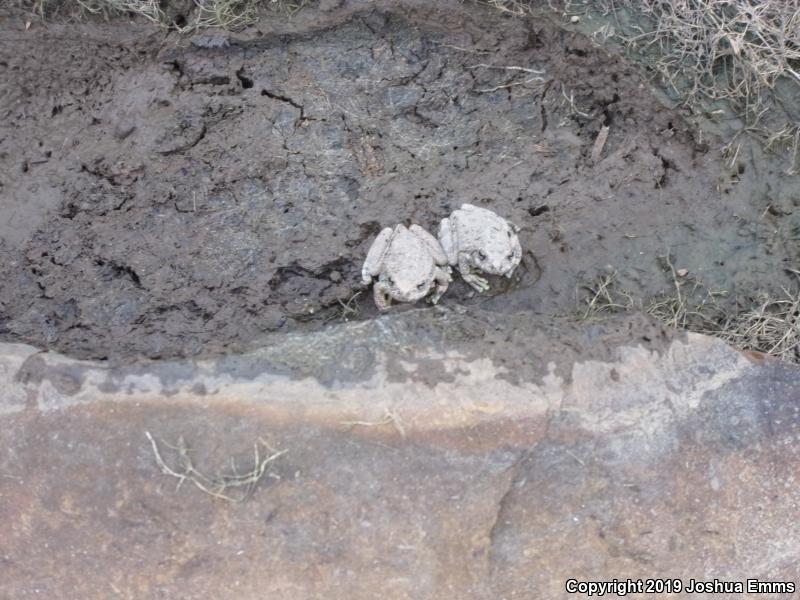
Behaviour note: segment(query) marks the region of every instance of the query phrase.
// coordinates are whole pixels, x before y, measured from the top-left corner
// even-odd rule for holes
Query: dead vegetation
[[[555,12],[573,23],[592,23],[595,37],[620,44],[652,69],[673,97],[696,112],[708,116],[729,119],[733,116],[742,121],[738,133],[749,133],[758,139],[769,149],[787,153],[791,162],[788,171],[792,174],[797,173],[800,144],[800,126],[797,122],[793,98],[800,94],[800,1],[792,0],[484,0],[489,4],[505,12],[521,16],[543,10]]]
[[[800,363],[800,284],[795,290],[783,289],[781,298],[760,293],[755,298],[739,298],[734,311],[723,305],[722,299],[730,295],[725,291],[711,289],[698,278],[681,269],[675,269],[668,254],[660,259],[670,286],[655,297],[648,300],[634,298],[633,294],[620,287],[618,273],[603,274],[582,288],[584,292],[578,317],[585,321],[599,321],[612,315],[632,311],[643,311],[671,327],[717,337],[739,349],[760,352],[790,362]]]
[[[784,297],[776,298],[761,293],[749,309],[727,319],[719,331],[718,336],[740,349],[760,351],[787,361],[800,363],[800,293],[784,289]]]
[[[718,302],[720,298],[727,296],[727,292],[710,290],[699,278],[692,275],[685,269],[676,269],[672,262],[670,252],[658,259],[671,283],[671,288],[650,301],[646,307],[646,312],[671,327],[707,333],[713,335],[717,329],[717,325],[724,316],[724,311]]]
[[[596,321],[615,313],[633,310],[636,306],[632,295],[618,286],[616,271],[612,273],[600,276],[593,281],[583,286],[583,290],[588,293],[584,299],[585,307],[582,311],[581,319],[585,321]]]
[[[382,418],[377,421],[354,420],[348,421],[343,421],[340,423],[349,430],[359,427],[378,427],[390,425],[399,433],[402,438],[406,437],[405,425],[403,420],[397,412],[393,409],[386,408]]]
[[[149,432],[144,432],[151,445],[155,460],[162,473],[178,480],[177,487],[180,488],[184,482],[189,482],[206,494],[213,497],[231,502],[242,502],[250,498],[265,474],[268,465],[287,452],[286,450],[277,451],[260,438],[253,445],[253,465],[249,470],[240,473],[233,458],[230,459],[231,473],[214,476],[207,475],[196,468],[192,459],[191,450],[181,436],[175,446],[163,443],[175,454],[175,466],[170,466],[163,457],[156,441]],[[263,449],[270,451],[265,457],[262,453]]]
[[[280,12],[284,14],[293,14],[308,4],[310,0],[192,0],[185,3],[185,10],[168,8],[171,3],[158,0],[18,0],[18,5],[37,14],[43,18],[50,18],[60,15],[72,16],[77,12],[78,16],[96,15],[106,18],[123,15],[140,17],[156,25],[184,33],[188,33],[208,28],[220,28],[235,31],[257,22],[260,10]]]
[[[800,6],[797,1],[731,0],[721,2],[714,0],[635,0],[598,0],[598,4],[608,11],[616,11],[621,7],[644,15],[653,28],[635,27],[641,31],[638,35],[624,36],[625,42],[638,48],[654,48],[658,57],[655,65],[666,82],[678,93],[698,101],[702,99],[725,99],[741,105],[742,109],[756,111],[753,117],[758,118],[757,104],[762,93],[773,88],[780,78],[788,77],[800,84],[800,76],[795,69],[800,61]]]
[[[347,322],[358,317],[360,312],[359,299],[362,294],[363,290],[357,290],[345,299],[338,298],[333,309],[324,319],[325,322],[336,321]]]

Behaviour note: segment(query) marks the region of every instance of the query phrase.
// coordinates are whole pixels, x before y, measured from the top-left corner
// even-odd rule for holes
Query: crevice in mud
[[[198,305],[197,301],[189,300],[188,301],[180,303],[164,305],[155,307],[154,312],[160,315],[165,315],[174,312],[186,312],[192,317],[201,319],[206,322],[213,319],[215,315]]]
[[[667,185],[669,177],[669,172],[672,171],[676,173],[680,171],[680,170],[673,160],[670,159],[663,156],[657,148],[653,148],[654,155],[660,160],[661,166],[663,173],[656,182],[654,187],[657,189],[663,188]]]
[[[184,27],[187,23],[187,16],[183,14],[177,14],[173,19],[175,30],[179,30]]]
[[[113,260],[109,261],[99,258],[94,261],[97,266],[107,268],[113,278],[126,278],[132,282],[138,289],[144,289],[139,276],[133,268],[127,265],[119,263]]]
[[[347,259],[340,258],[328,262],[313,270],[297,264],[278,267],[275,271],[275,276],[269,282],[270,287],[274,290],[283,284],[289,279],[293,277],[317,279],[330,283],[329,275],[331,271],[336,271],[340,272],[347,269],[351,263]]]
[[[244,67],[236,71],[236,75],[243,89],[250,89],[255,85],[252,79],[244,74]]]
[[[62,206],[59,212],[59,216],[66,219],[71,220],[80,213],[80,209],[76,203],[72,202],[65,202]]]
[[[191,85],[200,85],[223,86],[227,86],[231,84],[231,78],[227,75],[211,75],[204,77],[199,77],[192,80]]]
[[[174,60],[170,60],[163,63],[172,70],[176,74],[177,78],[181,78],[184,74],[184,68],[182,62],[176,59]]]
[[[306,120],[305,115],[305,110],[303,106],[287,96],[270,91],[266,89],[261,89],[261,95],[272,99],[278,101],[288,104],[301,112],[298,121],[302,122]]]
[[[85,163],[81,165],[82,171],[86,172],[107,182],[111,185],[115,187],[121,184],[117,180],[115,175],[107,172],[101,168],[97,168],[91,167]]]
[[[428,117],[420,113],[418,106],[414,106],[409,113],[406,113],[406,116],[416,123],[421,124],[432,129],[437,129],[440,125]]]
[[[540,105],[541,128],[540,129],[541,133],[545,133],[548,125],[547,112],[544,101],[542,101]],[[544,94],[543,92],[542,98],[544,98]]]
[[[207,132],[207,128],[204,122],[195,134],[187,142],[165,150],[158,150],[159,154],[166,156],[181,153],[193,148],[203,140]]]
[[[532,207],[528,208],[528,213],[533,217],[539,216],[545,213],[550,211],[550,207],[545,204],[536,207]]]

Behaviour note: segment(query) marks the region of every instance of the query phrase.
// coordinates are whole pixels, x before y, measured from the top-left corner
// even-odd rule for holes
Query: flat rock
[[[800,581],[800,494],[797,483],[800,374],[796,369],[747,357],[710,338],[693,334],[649,344],[611,344],[605,354],[564,359],[554,333],[526,338],[537,342],[517,349],[537,367],[512,378],[500,351],[444,339],[406,344],[425,310],[281,338],[249,355],[184,362],[156,362],[114,367],[76,360],[23,345],[0,344],[0,598],[70,598],[562,598],[567,579],[601,581],[640,578]],[[245,477],[256,464],[262,474],[255,486],[218,486],[224,473]]]

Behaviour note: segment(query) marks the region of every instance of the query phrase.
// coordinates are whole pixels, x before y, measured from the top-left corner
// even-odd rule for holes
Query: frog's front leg
[[[434,270],[434,280],[436,285],[434,292],[430,298],[430,302],[433,304],[437,304],[439,300],[447,290],[452,280],[449,267],[437,268]]]
[[[460,253],[458,257],[458,265],[459,271],[463,279],[475,290],[480,293],[487,291],[490,287],[488,280],[478,275],[473,271],[473,267],[469,261],[469,255],[465,253]]]
[[[374,301],[379,311],[384,312],[389,310],[391,306],[391,296],[389,293],[389,288],[381,281],[376,281],[373,286]]]

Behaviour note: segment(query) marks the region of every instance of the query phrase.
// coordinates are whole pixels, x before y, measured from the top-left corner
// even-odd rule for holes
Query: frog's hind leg
[[[419,225],[413,224],[409,227],[409,231],[415,235],[427,248],[437,265],[444,265],[448,264],[448,259],[438,239]]]
[[[391,298],[386,287],[382,282],[379,281],[374,284],[373,289],[374,301],[379,311],[384,312],[388,311],[391,306]]]
[[[452,280],[449,266],[441,268],[437,268],[434,273],[434,279],[436,286],[434,292],[430,298],[430,302],[433,304],[437,304],[440,299],[447,290]]]
[[[451,265],[457,265],[457,247],[454,224],[450,218],[444,218],[440,223],[438,231],[438,240],[447,258],[447,262]]]
[[[387,227],[381,231],[369,249],[368,253],[362,268],[362,282],[367,285],[379,274],[383,258],[390,245],[391,240],[393,236],[393,229]]]
[[[468,255],[464,254],[459,254],[458,263],[459,272],[464,280],[479,293],[487,291],[490,287],[488,280],[478,275],[474,270],[468,259]]]

